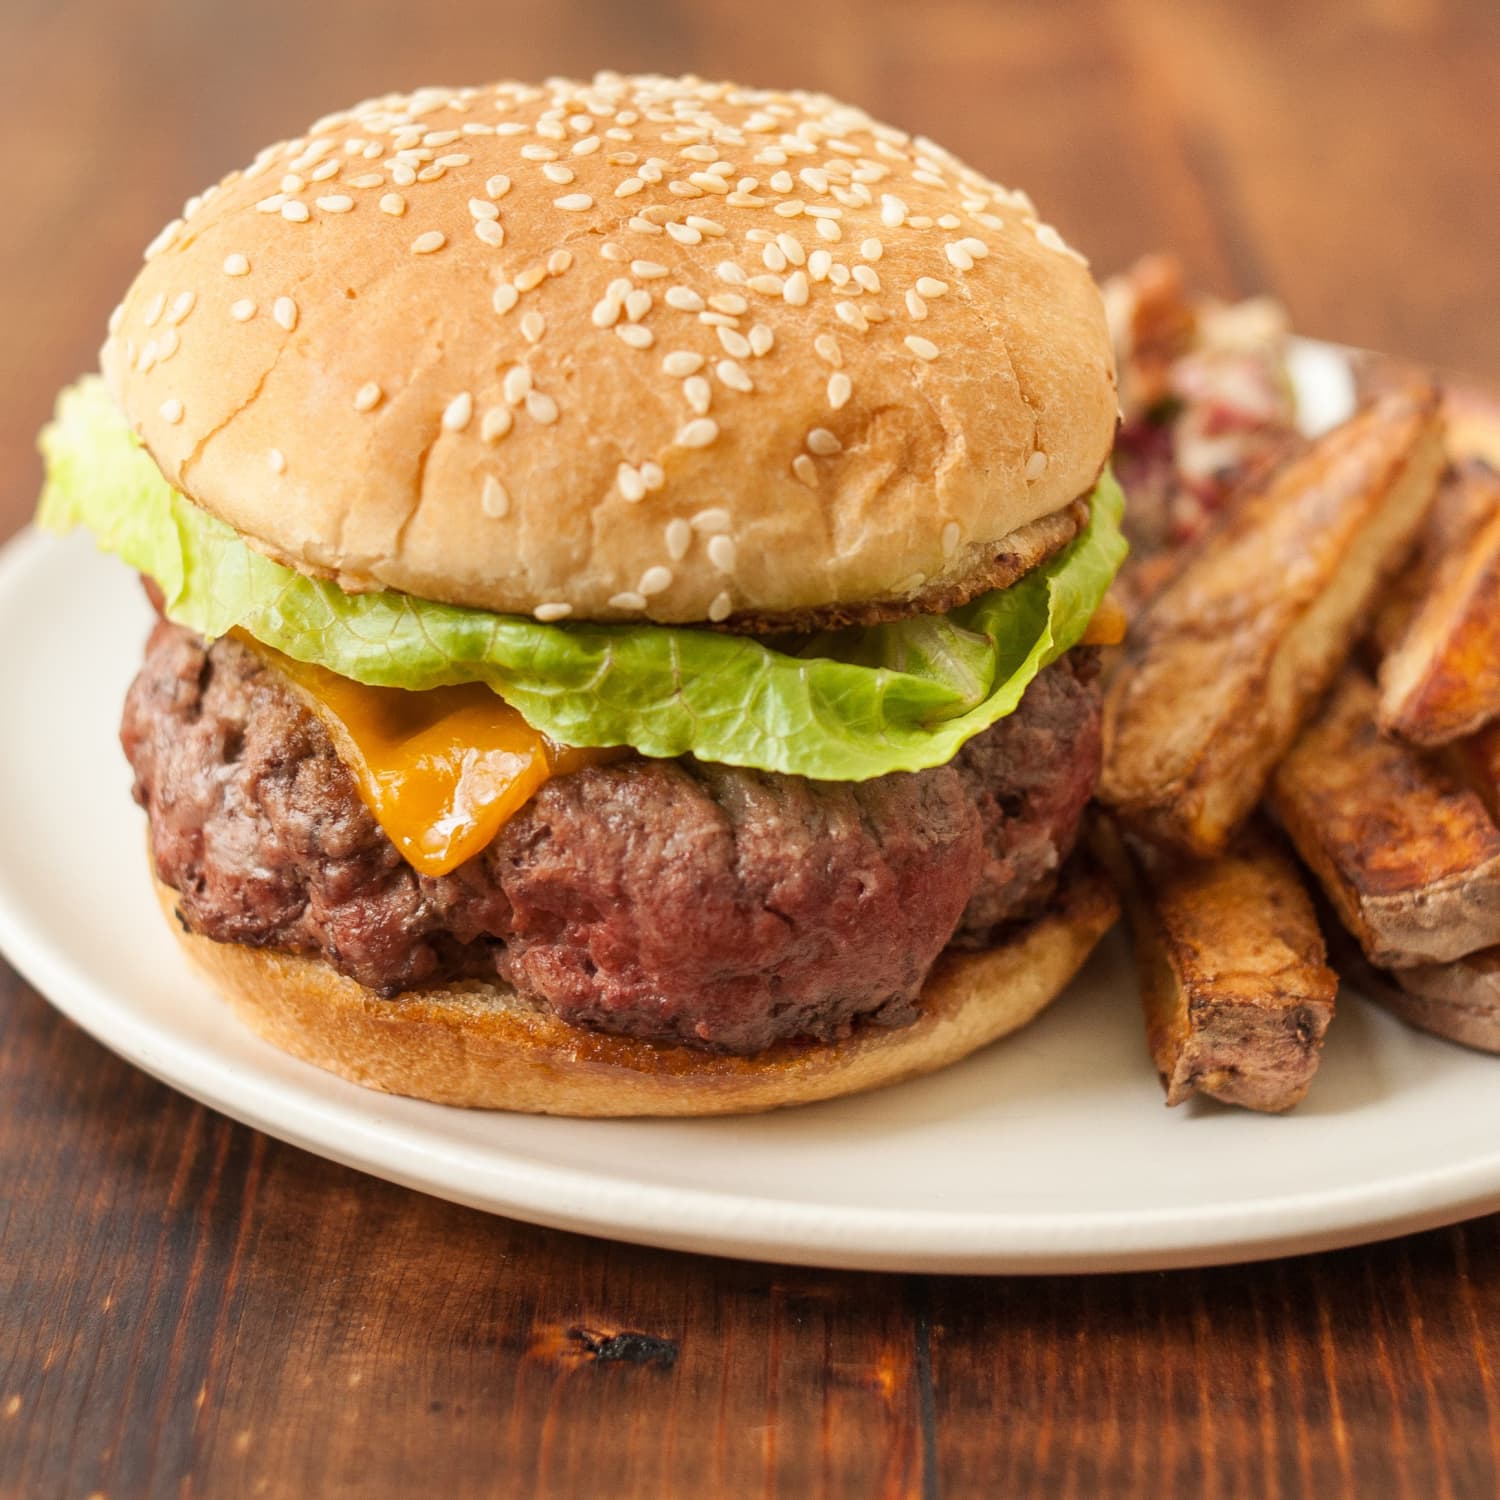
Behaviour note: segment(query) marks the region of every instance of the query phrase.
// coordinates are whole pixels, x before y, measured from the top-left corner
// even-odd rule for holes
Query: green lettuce
[[[822,779],[857,780],[944,764],[973,736],[1013,711],[1037,673],[1079,639],[1124,557],[1121,491],[1107,473],[1093,494],[1091,522],[1067,548],[1015,586],[984,595],[947,614],[823,634],[795,655],[741,635],[641,624],[554,623],[425,601],[393,591],[352,595],[281,566],[245,545],[232,529],[173,491],[133,437],[100,380],[91,376],[61,394],[54,422],[41,435],[48,476],[38,513],[39,524],[59,532],[85,525],[102,547],[157,582],[170,618],[212,639],[237,627],[285,654],[371,685],[418,689],[474,681],[489,685],[538,729],[561,743],[578,746],[630,745],[648,756],[697,758]]]

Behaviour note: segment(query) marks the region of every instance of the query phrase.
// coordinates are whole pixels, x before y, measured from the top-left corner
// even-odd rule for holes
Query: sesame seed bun
[[[1110,449],[1118,406],[1103,304],[1086,267],[1030,205],[940,150],[822,96],[762,92],[690,79],[601,77],[390,96],[325,118],[197,199],[158,237],[113,322],[102,365],[128,418],[171,483],[274,557],[356,589],[376,587],[543,619],[778,622],[949,606],[1038,562],[1067,530],[1052,521],[1093,485]]]
[[[921,994],[922,1015],[906,1028],[861,1027],[837,1044],[781,1043],[752,1057],[726,1056],[597,1033],[568,1025],[498,982],[469,981],[383,1000],[319,960],[215,941],[187,932],[174,916],[177,893],[158,881],[157,895],[191,961],[269,1043],[367,1088],[455,1105],[571,1116],[683,1116],[758,1112],[866,1091],[944,1068],[1033,1020],[1066,986],[1119,915],[1114,890],[1095,867],[1075,857],[1049,909],[996,947],[980,953],[944,953]]]

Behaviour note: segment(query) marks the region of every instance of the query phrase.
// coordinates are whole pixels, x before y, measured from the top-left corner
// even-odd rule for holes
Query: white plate
[[[1351,996],[1343,1000],[1311,1098],[1290,1118],[1265,1118],[1205,1105],[1167,1111],[1146,1058],[1133,978],[1120,940],[1105,945],[1081,981],[1030,1029],[941,1075],[868,1096],[759,1118],[684,1122],[593,1122],[473,1113],[365,1092],[277,1052],[240,1027],[186,967],[156,908],[146,875],[142,822],[115,735],[121,698],[138,662],[149,615],[135,579],[86,543],[22,534],[0,557],[0,704],[0,944],[33,983],[107,1046],[180,1090],[269,1133],[374,1174],[471,1205],[551,1225],[664,1246],[816,1264],[910,1270],[1040,1272],[1162,1267],[1243,1259],[1350,1243],[1453,1220],[1500,1206],[1500,1062],[1420,1035]],[[1312,349],[1300,360],[1309,423],[1323,425],[1348,404],[1346,372],[1335,354]]]

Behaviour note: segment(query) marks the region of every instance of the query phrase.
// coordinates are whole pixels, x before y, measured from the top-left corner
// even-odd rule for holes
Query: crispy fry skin
[[[1406,554],[1432,500],[1443,459],[1437,390],[1424,383],[1384,394],[1284,466],[1244,502],[1167,588],[1138,627],[1105,701],[1105,768],[1099,796],[1134,833],[1186,852],[1207,855],[1222,851],[1258,801],[1271,773],[1366,625],[1380,588]]]
[[[1101,820],[1095,844],[1121,887],[1132,930],[1150,1050],[1171,1106],[1199,1092],[1231,1104],[1270,1113],[1288,1110],[1303,1098],[1319,1063],[1321,1044],[1335,1007],[1338,976],[1327,966],[1323,941],[1312,903],[1293,862],[1258,824],[1245,830],[1229,853],[1198,861],[1130,844]]]
[[[1381,663],[1379,721],[1383,729],[1419,746],[1439,746],[1471,733],[1500,714],[1500,476],[1475,460],[1453,470],[1443,486],[1442,503],[1433,514],[1452,512],[1449,538],[1428,529],[1428,552],[1436,553],[1427,581],[1403,633]]]
[[[1377,662],[1394,651],[1410,624],[1420,602],[1429,593],[1440,562],[1454,552],[1462,550],[1492,516],[1500,502],[1500,479],[1483,460],[1456,457],[1444,474],[1423,529],[1420,547],[1391,582],[1374,617],[1370,634]],[[1454,452],[1451,432],[1448,447],[1451,456]]]
[[[1376,690],[1363,672],[1349,668],[1322,712],[1309,724],[1272,779],[1267,804],[1320,882],[1330,902],[1373,964],[1394,968],[1449,961],[1500,942],[1500,834],[1477,795],[1434,760],[1382,736],[1374,721]]]

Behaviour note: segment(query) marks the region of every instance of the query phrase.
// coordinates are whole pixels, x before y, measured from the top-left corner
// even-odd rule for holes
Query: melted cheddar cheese
[[[407,861],[423,875],[441,876],[481,851],[550,778],[618,757],[618,749],[578,749],[559,746],[529,726],[518,712],[481,683],[417,691],[364,686],[317,666],[293,660],[241,636],[286,676],[327,727],[341,758],[354,775],[362,800]]]

